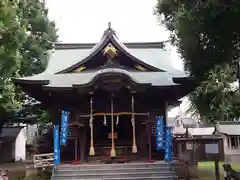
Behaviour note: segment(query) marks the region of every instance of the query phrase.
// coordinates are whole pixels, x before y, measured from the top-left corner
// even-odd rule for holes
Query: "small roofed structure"
[[[186,118],[169,118],[168,121],[168,126],[174,127],[173,128],[173,134],[176,136],[182,136],[186,137],[187,132],[188,134],[188,136],[210,136],[214,134],[216,130],[216,128],[214,127],[205,127],[201,124],[197,123],[193,118],[188,117]]]
[[[214,127],[210,127],[194,128],[185,128],[182,126],[178,127],[174,127],[173,130],[174,135],[186,135],[187,132],[189,136],[209,136],[214,135],[216,128]]]
[[[236,122],[233,121],[229,122],[221,122],[217,124],[217,129],[216,133],[221,134],[223,138],[224,145],[225,155],[226,160],[230,162],[240,162],[240,122]]]

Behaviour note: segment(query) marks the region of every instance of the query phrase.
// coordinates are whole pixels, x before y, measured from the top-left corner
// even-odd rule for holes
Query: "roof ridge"
[[[134,49],[135,48],[153,48],[162,48],[164,47],[164,43],[167,43],[167,41],[157,41],[155,42],[125,42],[121,43],[123,44],[128,48]],[[90,49],[94,47],[94,46],[99,43],[56,43],[55,46],[55,50],[73,49]]]

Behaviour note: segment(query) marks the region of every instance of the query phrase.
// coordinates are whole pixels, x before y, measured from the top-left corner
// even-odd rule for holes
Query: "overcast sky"
[[[168,39],[169,33],[161,26],[153,12],[156,0],[120,0],[116,1],[110,0],[46,0],[46,5],[49,9],[49,17],[56,22],[57,28],[58,28],[59,38],[61,42],[76,43],[81,43],[98,42],[104,31],[108,26],[108,22],[112,22],[112,27],[116,32],[121,42],[146,42],[163,41]],[[178,69],[182,69],[182,64],[180,59],[176,53],[172,49],[173,66]]]
[[[58,29],[59,39],[61,42],[72,43],[85,43],[98,42],[100,39],[104,31],[108,26],[108,22],[112,22],[112,28],[115,30],[118,37],[122,42],[150,42],[163,41],[168,40],[169,32],[164,29],[157,20],[156,16],[153,15],[154,6],[157,0],[46,0],[46,5],[49,9],[49,15],[50,19],[55,21]],[[180,70],[182,69],[182,62],[173,47],[171,53],[173,67]],[[174,116],[174,112],[171,116]]]

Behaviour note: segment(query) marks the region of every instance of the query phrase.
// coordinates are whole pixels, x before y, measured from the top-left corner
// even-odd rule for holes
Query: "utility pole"
[[[240,94],[240,58],[238,58],[237,65],[237,74],[238,86],[238,90]],[[238,117],[239,122],[240,121],[240,117]]]
[[[237,72],[238,86],[240,92],[240,57],[237,63]]]

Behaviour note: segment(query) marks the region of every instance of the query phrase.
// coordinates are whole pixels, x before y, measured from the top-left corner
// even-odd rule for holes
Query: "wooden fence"
[[[34,162],[34,168],[40,168],[49,167],[53,166],[54,160],[54,154],[52,153],[48,153],[44,154],[38,154],[34,155],[33,164]]]

